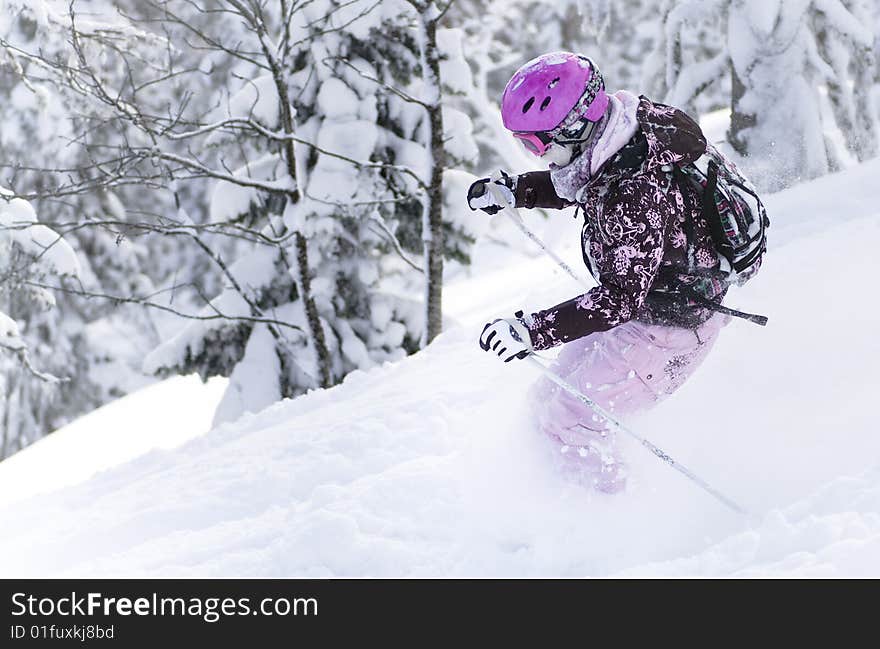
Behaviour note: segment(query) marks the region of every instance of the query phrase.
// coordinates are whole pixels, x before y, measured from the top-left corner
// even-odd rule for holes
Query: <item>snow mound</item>
[[[772,249],[758,278],[730,295],[731,305],[770,316],[766,329],[739,320],[728,325],[708,360],[676,396],[628,424],[752,512],[748,521],[732,513],[640,447],[622,439],[632,478],[625,494],[606,496],[565,481],[555,470],[553,452],[531,427],[524,396],[537,375],[529,364],[501,364],[479,351],[475,341],[483,321],[521,308],[539,308],[573,296],[579,289],[543,258],[520,258],[449,288],[449,308],[459,323],[417,356],[350,375],[342,385],[277,404],[224,425],[173,450],[155,450],[72,487],[0,509],[7,531],[0,540],[0,574],[5,576],[296,577],[367,576],[804,575],[880,575],[880,444],[873,405],[880,382],[867,360],[880,356],[878,309],[871,301],[880,219],[863,179],[880,171],[880,161],[769,198]],[[845,197],[852,209],[834,220],[818,210],[828,190]],[[535,291],[523,296],[519,276]],[[571,246],[561,251],[568,260],[578,252]]]
[[[626,571],[619,576],[650,576],[667,577],[697,575],[723,577],[817,577],[830,578],[875,576],[880,574],[880,466],[855,478],[838,478],[809,496],[781,511],[770,512],[758,526],[733,536],[693,557],[657,564],[650,564]]]

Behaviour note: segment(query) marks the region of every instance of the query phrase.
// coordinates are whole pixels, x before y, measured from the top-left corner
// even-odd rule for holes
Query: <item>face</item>
[[[550,144],[542,158],[545,161],[552,167],[563,167],[569,164],[572,159],[574,151],[574,144],[561,144],[554,142]]]

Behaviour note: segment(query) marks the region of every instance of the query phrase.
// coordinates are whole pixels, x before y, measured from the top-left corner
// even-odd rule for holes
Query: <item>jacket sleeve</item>
[[[574,204],[565,200],[557,195],[552,183],[549,171],[526,172],[517,177],[517,183],[514,194],[517,208],[521,207],[530,209],[535,207],[557,209],[562,209]]]
[[[599,272],[600,284],[584,294],[523,319],[529,330],[535,350],[546,349],[593,333],[610,329],[631,320],[642,306],[656,278],[663,256],[663,250],[667,227],[673,218],[670,205],[661,184],[663,180],[659,171],[620,182],[617,189],[605,199],[600,217],[600,228],[604,231],[593,235],[601,237],[603,241],[586,241]]]

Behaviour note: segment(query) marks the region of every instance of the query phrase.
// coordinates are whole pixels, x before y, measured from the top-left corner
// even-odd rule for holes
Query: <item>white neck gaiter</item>
[[[553,165],[550,171],[551,180],[558,196],[570,201],[577,201],[577,195],[601,167],[606,162],[618,152],[635,134],[638,128],[636,116],[639,100],[637,96],[627,91],[619,91],[609,96],[609,108],[602,120],[597,124],[594,135],[584,152],[563,166]]]

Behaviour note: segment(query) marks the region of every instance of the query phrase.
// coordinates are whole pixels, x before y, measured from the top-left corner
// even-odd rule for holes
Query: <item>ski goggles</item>
[[[520,140],[529,151],[539,157],[543,156],[554,142],[561,145],[574,144],[581,142],[591,134],[595,123],[583,118],[570,127],[560,131],[554,135],[549,132],[513,132],[513,136]]]
[[[521,141],[527,150],[539,157],[543,156],[549,148],[553,140],[547,132],[513,132],[513,136]]]

